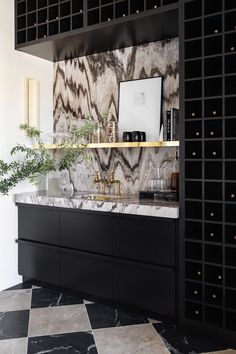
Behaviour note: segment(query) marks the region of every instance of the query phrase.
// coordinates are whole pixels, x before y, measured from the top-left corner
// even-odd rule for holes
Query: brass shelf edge
[[[179,147],[179,141],[159,141],[155,142],[127,142],[107,143],[90,143],[86,145],[71,145],[71,148],[78,148],[78,147],[86,149],[90,149],[111,148],[130,148],[151,147]],[[45,144],[44,147],[49,150],[53,150],[64,149],[63,145],[49,144]],[[35,146],[35,150],[39,147]]]

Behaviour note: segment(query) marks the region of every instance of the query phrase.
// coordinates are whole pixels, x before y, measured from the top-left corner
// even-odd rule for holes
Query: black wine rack
[[[236,153],[236,2],[231,0],[189,0],[184,2],[183,28],[184,38],[183,50],[184,70],[184,147],[183,168],[184,172],[183,193],[183,204],[184,214],[183,229],[185,248],[184,281],[184,289],[183,294],[184,302],[183,311],[184,320],[194,323],[204,324],[208,328],[215,328],[214,333],[232,333],[236,330]]]

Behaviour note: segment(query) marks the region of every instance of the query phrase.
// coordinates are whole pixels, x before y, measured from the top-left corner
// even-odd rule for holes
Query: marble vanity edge
[[[155,217],[159,217],[177,219],[179,218],[179,207],[174,205],[167,206],[159,205],[154,205],[136,204],[131,202],[125,201],[121,202],[107,201],[95,201],[87,200],[82,198],[78,198],[52,197],[44,195],[39,195],[32,193],[23,193],[21,194],[15,194],[13,199],[15,203],[38,205],[45,206],[66,208],[95,211],[114,213],[122,214],[135,215]]]

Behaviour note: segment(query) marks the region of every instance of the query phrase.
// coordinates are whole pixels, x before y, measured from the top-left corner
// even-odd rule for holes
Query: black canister
[[[135,142],[140,142],[141,140],[141,132],[139,131],[133,131],[132,134],[132,141]]]
[[[142,142],[146,142],[146,133],[144,132],[140,132],[141,139],[139,140]]]
[[[130,132],[123,132],[123,142],[132,142],[132,133]]]

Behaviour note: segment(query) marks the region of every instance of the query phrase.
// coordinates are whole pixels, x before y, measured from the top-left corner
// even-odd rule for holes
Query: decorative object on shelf
[[[123,132],[123,142],[146,142],[146,134],[147,133],[138,131],[134,131],[132,132]]]
[[[171,178],[171,190],[174,191],[179,192],[179,166],[178,162],[179,158],[178,155],[178,151],[176,151],[175,156],[175,158],[172,171]]]
[[[164,115],[163,126],[163,140],[166,141],[178,141],[179,139],[179,110],[175,108],[171,108],[171,109],[166,111]]]
[[[106,130],[105,128],[108,116],[108,113],[103,113],[101,116],[101,120],[97,123],[95,123],[95,121],[93,117],[88,118],[94,122],[94,130],[92,134],[92,143],[99,144],[99,143],[103,143],[107,141]]]
[[[25,116],[24,120],[25,124],[31,127],[33,127],[37,129],[39,128],[39,81],[34,79],[29,78],[25,78],[24,83],[24,110]]]
[[[133,131],[132,134],[132,142],[140,142],[141,140],[141,132],[139,131]]]
[[[111,119],[111,120],[107,122],[106,130],[107,134],[108,142],[110,143],[114,143],[119,142],[118,126],[118,122],[113,119]]]
[[[148,181],[147,188],[148,191],[155,191],[166,190],[167,186],[167,181],[163,176],[163,169],[159,167],[158,169],[153,168],[151,175]]]
[[[141,131],[140,134],[140,141],[142,142],[146,142],[146,132]]]
[[[61,145],[65,143],[72,137],[71,133],[68,133],[58,132],[56,133],[51,133],[47,134],[47,139],[50,141],[48,142],[56,145]]]
[[[146,130],[147,141],[154,141],[158,140],[160,131],[161,112],[162,100],[162,84],[163,78],[161,77],[155,77],[143,79],[126,81],[121,81],[119,84],[119,127],[121,135],[125,131],[133,130],[138,131]]]
[[[96,126],[95,130],[92,135],[92,143],[103,143],[104,141],[104,137],[102,124],[100,123],[98,123],[97,128]]]
[[[154,194],[154,199],[165,201],[173,201],[177,202],[178,200],[178,193],[176,191],[168,190],[164,190],[162,191],[155,191]]]
[[[132,133],[130,132],[123,132],[123,142],[132,142]]]

